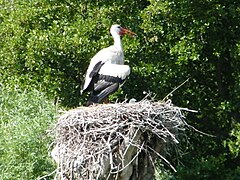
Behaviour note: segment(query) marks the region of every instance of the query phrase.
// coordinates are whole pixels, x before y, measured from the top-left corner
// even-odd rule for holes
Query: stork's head
[[[135,35],[137,34],[127,29],[121,27],[120,25],[116,24],[114,25],[112,25],[110,31],[110,32],[112,35],[113,36],[117,35],[120,36],[118,35],[122,36],[126,34],[131,37],[137,36]]]

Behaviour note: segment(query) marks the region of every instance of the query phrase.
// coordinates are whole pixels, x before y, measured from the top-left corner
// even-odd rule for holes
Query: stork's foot
[[[92,106],[97,104],[99,104],[92,101],[88,100],[90,101],[87,101],[86,106]]]
[[[109,98],[105,98],[103,101],[103,104],[109,104],[110,102]]]

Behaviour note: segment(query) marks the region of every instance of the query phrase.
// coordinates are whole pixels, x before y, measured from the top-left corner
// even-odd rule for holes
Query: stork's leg
[[[100,103],[107,97],[111,94],[118,90],[119,86],[119,83],[115,82],[117,83],[114,83],[98,93],[99,94],[95,94],[93,93],[90,97],[87,103],[87,105],[90,105],[94,103]]]
[[[107,104],[110,103],[109,97],[107,97],[103,100],[103,104]]]

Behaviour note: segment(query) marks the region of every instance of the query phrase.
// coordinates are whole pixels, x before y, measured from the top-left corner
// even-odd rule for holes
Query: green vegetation
[[[1,87],[0,100],[0,141],[0,179],[35,179],[38,177],[48,174],[54,170],[54,165],[48,154],[48,148],[51,142],[46,131],[55,121],[56,111],[55,107],[51,101],[46,98],[44,94],[36,90],[33,90],[29,92],[16,89],[10,89],[5,87]]]
[[[46,135],[46,131],[55,120],[56,108],[53,102],[58,102],[64,108],[80,106],[86,101],[87,95],[81,96],[79,92],[89,60],[98,50],[111,44],[112,40],[109,34],[109,27],[114,23],[118,23],[132,30],[138,34],[137,39],[124,38],[125,57],[132,70],[130,77],[123,87],[112,99],[124,100],[125,96],[139,100],[144,96],[144,92],[152,91],[159,100],[163,99],[169,92],[188,78],[188,82],[174,93],[172,100],[176,105],[198,110],[198,114],[189,114],[187,118],[188,123],[199,129],[216,137],[203,136],[189,132],[188,141],[179,147],[183,152],[177,160],[170,158],[178,173],[172,173],[170,169],[162,170],[162,179],[236,179],[240,177],[239,157],[240,145],[239,123],[240,95],[240,2],[232,0],[142,0],[138,1],[126,0],[121,1],[105,0],[94,1],[62,0],[20,0],[10,1],[0,0],[0,108],[0,179],[33,179],[51,172],[55,168],[47,153],[48,146],[51,141]]]

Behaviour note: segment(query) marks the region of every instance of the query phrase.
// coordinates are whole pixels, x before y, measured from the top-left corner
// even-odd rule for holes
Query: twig
[[[147,147],[151,150],[162,159],[165,160],[163,161],[169,165],[169,167],[171,167],[174,172],[177,172],[175,168],[172,166],[170,162],[159,153],[154,150],[154,149],[149,146]]]
[[[57,172],[57,169],[55,170],[49,174],[46,175],[38,178],[37,180],[43,180],[48,177],[49,177]]]
[[[178,143],[177,135],[179,130],[184,131],[185,127],[190,127],[184,119],[183,112],[195,112],[186,108],[175,107],[170,100],[163,102],[154,102],[153,99],[148,100],[150,95],[139,102],[131,103],[108,104],[89,107],[83,107],[71,110],[60,116],[58,122],[52,131],[55,138],[55,142],[58,153],[57,162],[58,168],[55,172],[57,178],[61,180],[77,176],[83,179],[95,179],[100,178],[115,179],[119,177],[122,171],[126,170],[136,159],[143,150],[151,157],[156,157],[152,154],[156,154],[175,171],[174,167],[158,152],[148,145],[152,143],[152,137],[156,137],[158,142],[165,144]],[[144,150],[145,143],[148,148]],[[161,149],[162,153],[167,149]],[[178,88],[183,85],[186,81],[179,86]],[[145,137],[146,133],[149,137]]]
[[[171,95],[182,86],[187,82],[189,81],[189,78],[185,80],[185,81],[175,88],[168,94],[166,94],[168,95],[163,98],[163,102],[167,99],[169,99],[167,98]]]

